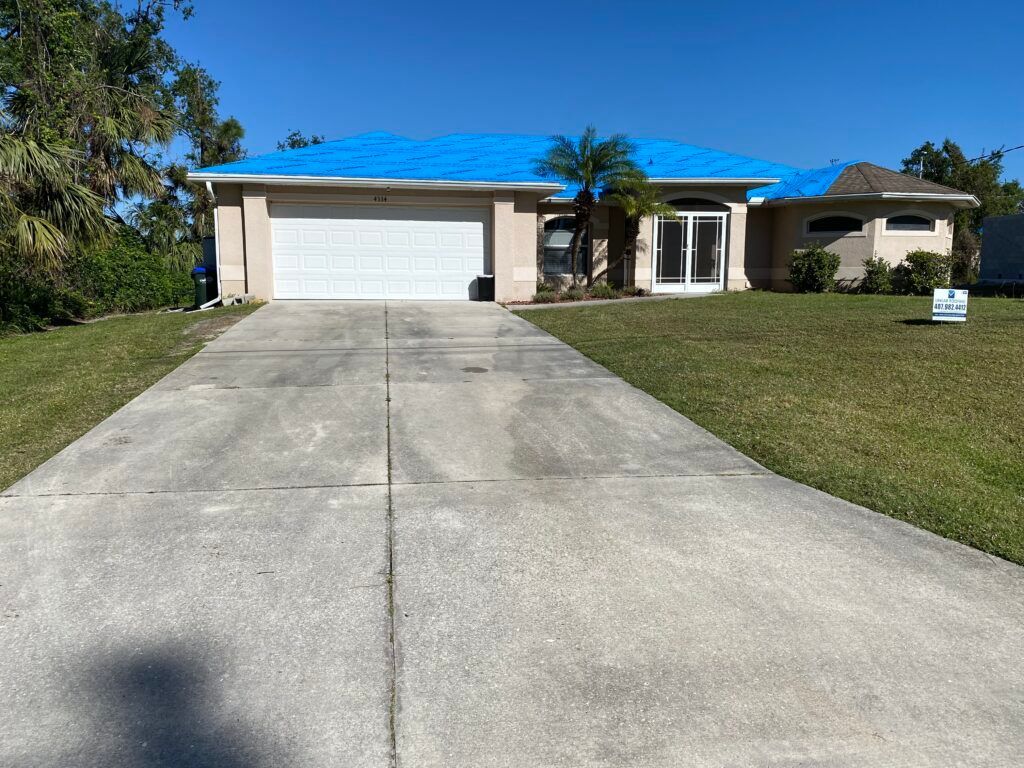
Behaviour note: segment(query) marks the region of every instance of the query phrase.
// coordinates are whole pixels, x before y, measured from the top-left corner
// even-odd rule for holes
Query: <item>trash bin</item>
[[[477,301],[492,302],[495,300],[494,275],[477,275]]]
[[[193,309],[199,309],[208,300],[207,291],[207,284],[208,280],[205,267],[199,266],[193,268],[192,272],[192,276],[194,284],[194,305]]]

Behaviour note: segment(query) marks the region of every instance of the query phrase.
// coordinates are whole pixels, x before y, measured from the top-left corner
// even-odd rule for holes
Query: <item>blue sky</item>
[[[549,2],[307,2],[200,0],[192,20],[171,22],[167,35],[183,56],[206,67],[221,84],[221,113],[241,119],[250,155],[270,151],[291,128],[335,138],[380,129],[415,138],[458,132],[576,133],[590,121],[601,131],[678,140],[804,167],[826,166],[832,158],[866,160],[893,167],[923,140],[953,137],[972,156],[998,147],[1024,144],[1024,107],[1019,80],[1024,14],[1018,3],[808,2],[773,3]],[[1006,155],[1007,176],[1024,178],[1024,149]]]

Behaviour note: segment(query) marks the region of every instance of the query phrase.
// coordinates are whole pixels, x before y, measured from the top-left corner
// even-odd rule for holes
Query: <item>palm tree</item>
[[[639,171],[631,156],[635,148],[624,134],[615,134],[605,139],[599,139],[593,125],[587,127],[577,141],[562,135],[551,136],[553,144],[544,157],[535,160],[535,168],[538,175],[558,179],[577,189],[573,202],[574,214],[574,229],[570,244],[572,279],[573,288],[578,287],[579,278],[578,257],[583,234],[590,222],[598,194],[604,189],[616,186],[626,177]],[[588,269],[587,287],[593,282]]]
[[[82,155],[61,144],[28,138],[5,129],[9,126],[0,114],[0,250],[17,255],[26,271],[57,273],[64,259],[75,246],[104,240],[111,230],[112,222],[105,216],[103,198],[75,180]]]
[[[634,260],[640,231],[641,223],[644,218],[657,216],[679,218],[676,209],[660,200],[660,190],[648,180],[645,174],[638,172],[624,177],[608,196],[609,201],[616,203],[624,212],[625,220],[625,242],[622,254],[605,268],[597,277],[601,277],[624,260]]]

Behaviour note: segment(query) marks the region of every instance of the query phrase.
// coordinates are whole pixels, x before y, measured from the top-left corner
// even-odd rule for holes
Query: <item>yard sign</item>
[[[933,296],[932,322],[965,322],[967,313],[968,290],[943,289],[934,289]]]

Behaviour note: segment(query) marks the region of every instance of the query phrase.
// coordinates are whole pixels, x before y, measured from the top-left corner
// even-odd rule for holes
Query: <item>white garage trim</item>
[[[273,203],[270,209],[271,221],[274,299],[379,299],[468,300],[476,297],[476,276],[488,272],[490,265],[490,210],[483,208],[347,205],[308,205]]]

